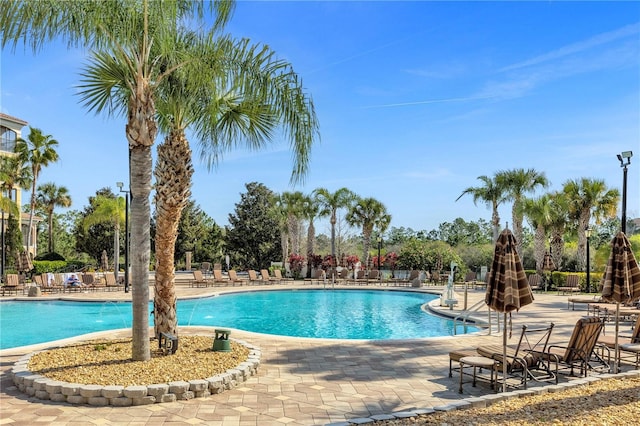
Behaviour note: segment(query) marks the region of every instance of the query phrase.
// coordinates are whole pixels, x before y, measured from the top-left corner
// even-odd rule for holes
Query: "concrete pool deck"
[[[19,392],[12,383],[9,372],[14,362],[25,354],[33,351],[34,347],[1,350],[0,425],[16,425],[40,423],[60,425],[83,424],[154,425],[187,424],[230,425],[315,425],[338,424],[373,416],[442,406],[474,396],[490,395],[494,393],[486,383],[464,385],[464,394],[458,394],[459,376],[448,377],[450,351],[491,343],[501,344],[503,338],[497,333],[411,340],[365,341],[325,340],[281,337],[233,330],[231,336],[261,348],[262,354],[258,374],[236,388],[206,398],[125,408],[78,406],[37,400]],[[585,305],[576,307],[575,311],[568,309],[566,295],[536,293],[534,303],[513,314],[513,340],[517,339],[521,324],[538,325],[556,323],[550,341],[562,343],[567,341],[577,320],[587,314]],[[299,281],[283,285],[194,288],[178,281],[176,288],[179,298],[203,296],[226,291],[291,288],[320,288]],[[130,300],[130,295],[123,292],[95,292],[54,294],[45,298],[100,300]],[[484,299],[484,290],[468,289],[468,307]],[[204,327],[181,328],[181,333],[212,334],[212,329]],[[442,292],[442,286],[421,287],[421,291]],[[461,303],[464,290],[456,288]],[[401,290],[417,290],[405,287],[396,287]],[[542,386],[534,381],[529,387]],[[371,285],[354,288],[377,288]],[[607,325],[606,332],[612,332],[612,327]],[[43,348],[51,345],[43,344],[35,347]],[[561,384],[568,377],[561,375]],[[631,367],[623,364],[625,371]]]

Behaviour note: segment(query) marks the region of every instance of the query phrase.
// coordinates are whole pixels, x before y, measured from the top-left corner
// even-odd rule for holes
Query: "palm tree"
[[[358,198],[350,209],[345,218],[349,225],[361,227],[363,238],[363,260],[368,266],[369,251],[371,244],[371,238],[374,228],[381,234],[385,232],[391,221],[391,215],[387,213],[386,207],[379,201],[373,198]]]
[[[4,156],[0,157],[0,188],[2,192],[7,194],[8,200],[13,202],[13,194],[15,188],[27,188],[31,186],[32,179],[31,170],[28,164],[22,161],[22,159],[16,155],[9,156]]]
[[[280,197],[281,205],[287,217],[287,230],[291,243],[291,250],[293,253],[300,254],[301,246],[300,241],[301,225],[300,221],[303,216],[303,210],[305,198],[304,194],[298,190],[294,192],[283,192]]]
[[[586,236],[585,231],[589,226],[592,214],[597,224],[601,223],[603,219],[615,217],[620,196],[618,189],[609,189],[603,180],[584,178],[569,180],[563,185],[563,193],[568,197],[569,213],[569,218],[577,224],[578,245],[577,252],[577,262],[579,270],[584,270],[586,262]]]
[[[15,150],[22,162],[30,165],[31,169],[31,184],[30,213],[29,222],[27,230],[27,252],[31,244],[33,221],[35,215],[36,203],[36,188],[37,180],[42,169],[51,163],[58,161],[58,154],[55,148],[59,143],[49,135],[44,135],[40,129],[30,127],[30,132],[26,141],[20,137],[16,142]]]
[[[307,246],[306,250],[307,256],[307,278],[311,278],[311,258],[314,253],[315,237],[315,230],[314,221],[320,210],[319,202],[312,196],[304,196],[301,209],[302,217],[307,220],[308,224],[307,231]]]
[[[66,187],[62,186],[58,187],[52,182],[42,184],[38,188],[38,192],[36,196],[37,205],[45,211],[47,216],[48,230],[48,252],[50,253],[54,252],[53,225],[53,214],[55,207],[67,207],[71,206],[72,200]]]
[[[531,199],[525,198],[521,200],[521,210],[525,217],[527,217],[534,230],[534,258],[536,262],[536,270],[538,274],[542,275],[543,271],[542,269],[546,247],[547,233],[552,222],[552,208],[551,197],[548,193],[536,199]]]
[[[91,85],[91,66],[88,70],[86,83],[80,87],[81,98],[89,109],[98,113],[121,114],[127,117],[125,132],[129,149],[130,191],[131,199],[131,245],[137,249],[132,259],[132,359],[138,361],[150,360],[148,307],[149,291],[148,287],[150,254],[150,201],[152,167],[151,148],[155,141],[157,130],[155,101],[156,91],[172,73],[193,62],[188,52],[175,46],[184,26],[188,24],[196,27],[204,23],[205,11],[215,12],[214,27],[221,28],[229,19],[235,5],[233,1],[196,2],[189,0],[159,1],[139,0],[69,2],[65,0],[42,0],[37,2],[4,2],[0,14],[2,47],[10,43],[15,47],[19,41],[23,41],[37,51],[48,41],[60,38],[72,45],[78,45],[95,51],[91,61],[97,66],[119,64],[105,68],[113,71],[107,91],[104,85]]]
[[[498,207],[505,199],[505,190],[501,185],[495,174],[493,178],[483,175],[477,178],[483,182],[484,186],[466,188],[456,200],[457,202],[463,195],[470,194],[473,198],[474,205],[479,201],[483,201],[492,209],[492,217],[491,222],[493,226],[493,242],[496,241],[500,232],[500,219],[498,211]]]
[[[521,256],[522,254],[523,224],[522,203],[525,194],[532,193],[539,187],[547,187],[549,183],[544,173],[536,171],[535,169],[512,169],[514,170],[501,171],[496,174],[496,179],[499,183],[499,187],[504,188],[506,194],[505,201],[512,201],[512,221],[513,233],[516,239],[517,244],[516,249]]]
[[[120,241],[120,231],[121,225],[125,220],[125,199],[122,197],[113,198],[101,195],[98,195],[93,202],[94,206],[94,210],[83,219],[83,226],[85,231],[91,226],[96,224],[109,223],[113,225],[114,229],[114,274],[117,282],[119,269]]]
[[[334,259],[336,258],[336,250],[335,246],[336,234],[337,212],[339,208],[349,208],[354,200],[357,198],[355,194],[347,188],[343,187],[332,193],[327,188],[318,188],[312,193],[320,203],[321,209],[318,215],[322,217],[330,216],[331,232],[331,254]]]
[[[186,67],[172,75],[160,89],[157,98],[160,127],[167,135],[163,143],[158,146],[158,160],[155,171],[156,181],[156,263],[154,313],[156,334],[162,332],[177,333],[174,263],[175,244],[181,212],[189,199],[192,173],[191,150],[184,130],[193,126],[202,145],[201,157],[208,159],[210,165],[215,163],[223,152],[243,143],[256,150],[268,143],[274,128],[281,126],[290,133],[295,165],[292,181],[297,180],[306,171],[309,149],[318,127],[311,101],[307,98],[297,77],[288,63],[274,59],[274,54],[267,47],[251,46],[248,40],[234,41],[227,38],[212,39],[211,35],[198,42],[197,37],[189,38],[188,47],[195,51],[193,56],[204,61],[194,61],[198,66]]]

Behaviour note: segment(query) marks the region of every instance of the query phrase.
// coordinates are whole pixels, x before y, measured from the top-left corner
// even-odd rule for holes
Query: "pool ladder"
[[[479,312],[483,308],[487,308],[488,312],[488,317],[486,322],[477,319],[477,318],[472,321],[476,324],[488,327],[489,333],[490,335],[492,331],[492,313],[494,313],[496,318],[497,326],[497,330],[500,330],[500,321],[501,323],[500,315],[496,312],[491,311],[483,299],[469,308],[463,311],[455,317],[454,316],[453,323],[454,321],[453,328],[454,334],[456,334],[457,324],[458,321],[461,321],[464,326],[473,314]]]

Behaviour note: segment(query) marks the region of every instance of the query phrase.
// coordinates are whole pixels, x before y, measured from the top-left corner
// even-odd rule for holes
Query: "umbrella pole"
[[[503,357],[502,361],[503,369],[503,377],[502,392],[506,392],[506,382],[507,368],[506,355],[507,349],[506,351],[507,346],[506,327],[507,318],[507,314],[505,311],[503,319]]]
[[[614,360],[614,364],[613,373],[615,374],[619,373],[619,367],[618,369],[619,361],[619,349],[618,345],[619,345],[618,341],[619,325],[619,318],[620,302],[617,302],[616,305],[615,331],[615,343],[614,348],[615,346]]]

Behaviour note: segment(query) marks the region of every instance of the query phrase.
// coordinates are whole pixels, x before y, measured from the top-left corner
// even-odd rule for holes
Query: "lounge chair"
[[[293,281],[293,278],[288,277],[284,277],[282,274],[282,272],[278,267],[274,268],[274,274],[275,278],[282,282],[283,281]]]
[[[204,278],[205,277],[209,274],[211,274],[211,263],[209,262],[202,262],[200,269],[200,270],[203,274]]]
[[[583,317],[577,321],[571,336],[566,346],[558,345],[550,345],[544,355],[548,362],[555,364],[555,373],[568,370],[570,375],[573,376],[575,368],[579,368],[581,376],[587,376],[589,369],[609,369],[609,365],[604,359],[604,353],[600,354],[596,353],[596,344],[604,325],[603,319],[596,317]],[[597,347],[604,351],[610,351],[603,345]],[[599,366],[593,366],[594,362]]]
[[[9,294],[13,294],[17,295],[18,290],[22,289],[21,285],[19,281],[19,277],[18,274],[7,274],[6,277],[5,283],[2,287],[2,295]]]
[[[269,271],[266,269],[261,269],[260,272],[261,278],[262,280],[265,284],[270,283],[279,284],[280,280],[275,277],[270,276]]]
[[[357,284],[359,285],[368,283],[367,282],[366,271],[362,269],[356,272],[353,278],[347,281],[347,284]]]
[[[250,269],[246,272],[248,272],[249,280],[249,284],[258,284],[256,285],[262,284],[264,283],[260,276],[259,278],[255,270]]]
[[[541,276],[536,273],[528,275],[528,282],[530,287],[532,291],[540,291],[544,290],[540,277]]]
[[[64,291],[64,287],[56,283],[55,280],[49,280],[49,274],[45,273],[41,274],[34,275],[34,280],[37,286],[39,286],[42,292],[44,293],[46,292],[55,293]]]
[[[213,285],[218,284],[222,285],[226,285],[230,283],[229,279],[224,277],[221,269],[213,269],[213,279],[214,280],[210,281]]]
[[[325,280],[325,271],[322,269],[317,269],[311,278],[305,278],[304,280],[305,284],[308,283],[313,285],[315,282],[315,284],[319,284]]]
[[[554,324],[552,323],[546,327],[531,328],[525,325],[522,326],[522,331],[519,339],[517,345],[508,345],[506,351],[507,375],[507,379],[518,379],[520,384],[526,389],[528,380],[543,381],[555,381],[557,384],[557,375],[549,368],[548,363],[545,363],[544,353],[546,352],[548,343]],[[502,361],[504,356],[502,344],[492,344],[490,345],[481,345],[476,350],[482,356],[496,360],[499,364],[497,370],[500,375],[503,371]]]
[[[204,273],[200,270],[194,270],[193,272],[192,270],[193,277],[191,281],[190,279],[190,287],[208,287],[210,283],[211,284],[210,280],[206,279],[203,274]]]
[[[621,355],[620,352],[622,344],[640,344],[640,315],[638,315],[632,333],[629,335],[618,335],[618,348],[619,352],[617,355],[619,359]],[[615,334],[610,335],[600,335],[598,339],[597,344],[604,345],[610,349],[615,350]]]
[[[411,270],[409,275],[407,278],[403,279],[397,279],[393,282],[397,285],[411,286],[413,281],[414,280],[419,278],[420,276],[420,271],[418,270]]]
[[[228,272],[229,280],[230,283],[235,286],[236,284],[241,285],[242,285],[248,282],[248,280],[243,278],[238,277],[236,271],[232,269],[231,268]]]
[[[581,291],[579,283],[579,277],[576,273],[567,275],[565,285],[557,288],[559,294],[564,294],[577,292]]]
[[[375,270],[370,270],[367,276],[366,283],[369,284],[381,284],[382,282],[379,271],[374,269]]]
[[[104,274],[105,284],[105,288],[109,291],[113,291],[117,290],[123,286],[116,281],[115,274],[116,273],[110,272],[105,272]]]

